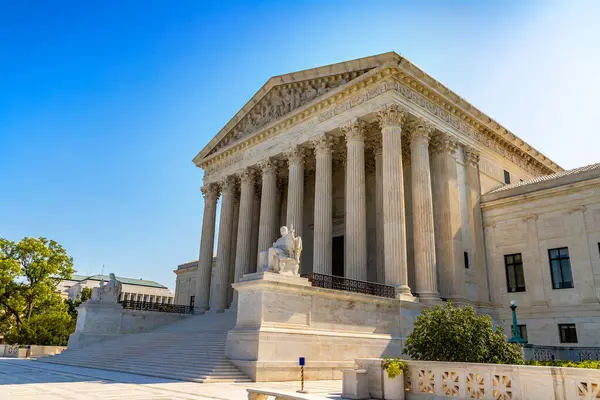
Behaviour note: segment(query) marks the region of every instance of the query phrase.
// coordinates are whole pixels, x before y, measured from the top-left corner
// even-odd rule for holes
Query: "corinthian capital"
[[[406,128],[409,137],[411,141],[422,139],[424,139],[429,142],[435,129],[433,125],[426,121],[422,118],[417,118],[410,121],[406,124]]]
[[[372,149],[372,150],[375,155],[379,155],[382,154],[382,135],[380,131],[377,131],[377,132],[369,136],[367,140],[368,142],[368,147]]]
[[[477,167],[479,163],[480,156],[480,152],[476,149],[470,146],[464,145],[463,148],[464,152],[465,164],[468,166],[472,166]]]
[[[454,155],[456,151],[458,146],[458,142],[451,136],[445,133],[441,133],[433,137],[432,144],[432,154],[443,153]]]
[[[360,142],[364,142],[365,135],[366,131],[366,123],[359,119],[357,119],[342,127],[341,129],[346,138],[346,142],[353,142],[357,141]]]
[[[229,192],[234,193],[236,188],[236,180],[234,176],[227,176],[222,179],[222,180],[218,182],[222,192],[223,193]]]
[[[205,185],[201,187],[201,191],[205,200],[205,201],[210,200],[214,200],[215,202],[218,198],[220,193],[218,184],[211,184]]]
[[[247,183],[254,184],[256,179],[256,172],[255,170],[250,168],[245,168],[247,169],[242,170],[237,173],[237,176],[241,183]]]
[[[306,150],[298,146],[296,146],[289,149],[284,152],[284,155],[288,161],[289,166],[290,165],[295,165],[302,164],[304,161],[306,154]]]
[[[278,161],[271,159],[266,159],[264,160],[263,160],[258,163],[258,167],[262,173],[263,174],[272,173],[276,173],[278,165]]]
[[[323,134],[311,140],[311,143],[314,147],[316,155],[325,154],[332,154],[333,148],[337,142],[337,138],[327,135]]]
[[[396,104],[391,104],[383,107],[377,112],[377,116],[379,124],[382,129],[386,127],[395,126],[401,127],[405,116],[405,112],[401,107]]]

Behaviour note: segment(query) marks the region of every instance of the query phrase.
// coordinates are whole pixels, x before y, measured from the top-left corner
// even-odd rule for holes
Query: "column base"
[[[438,292],[419,292],[419,302],[422,303],[439,303],[442,301]]]
[[[399,286],[395,287],[395,298],[400,300],[412,302],[416,302],[417,298],[413,295],[412,294],[409,287],[405,285],[401,285],[403,286]]]

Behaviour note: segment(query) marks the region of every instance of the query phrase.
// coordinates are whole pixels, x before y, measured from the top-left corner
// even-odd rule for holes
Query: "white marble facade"
[[[198,310],[222,312],[236,302],[230,286],[247,274],[256,272],[257,254],[273,245],[281,225],[293,226],[304,242],[301,266],[303,274],[313,272],[393,285],[398,299],[431,303],[446,299],[492,312],[506,300],[495,295],[497,268],[487,257],[480,202],[481,195],[499,187],[509,178],[514,182],[562,171],[556,164],[396,53],[392,52],[271,78],[193,160],[205,172],[202,190],[205,201],[199,259],[195,280],[195,305]],[[215,226],[218,201],[220,205],[219,227]],[[217,263],[211,274],[215,249]]]

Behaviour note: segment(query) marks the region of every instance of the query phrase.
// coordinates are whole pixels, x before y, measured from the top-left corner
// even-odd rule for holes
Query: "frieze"
[[[384,77],[380,83],[357,94],[342,102],[337,103],[328,109],[318,113],[308,124],[304,124],[298,129],[287,133],[291,136],[295,136],[313,128],[317,125],[381,95],[390,90],[394,90],[412,103],[416,104],[439,119],[517,165],[524,170],[534,175],[541,175],[552,172],[549,168],[537,165],[532,157],[526,154],[517,154],[520,150],[508,143],[502,142],[496,138],[494,133],[486,129],[484,133],[476,131],[468,124],[453,116],[415,91],[395,79]],[[242,154],[234,150],[231,156],[221,155],[218,162],[211,162],[203,166],[208,174],[227,167],[241,160]],[[251,138],[249,145],[260,142],[270,136],[261,134],[258,140]],[[272,128],[268,130],[271,134],[275,133]],[[326,103],[331,104],[332,99],[328,99]],[[242,148],[247,147],[245,142]]]

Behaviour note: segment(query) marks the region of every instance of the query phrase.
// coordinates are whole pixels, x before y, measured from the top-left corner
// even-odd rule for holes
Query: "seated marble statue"
[[[109,278],[110,278],[109,282],[105,286],[104,281],[100,281],[100,286],[92,289],[92,296],[89,302],[115,303],[119,300],[122,288],[122,284],[116,277],[114,273],[110,273]]]
[[[265,271],[274,272],[284,275],[299,276],[300,256],[302,249],[302,242],[301,237],[296,237],[293,227],[289,230],[285,225],[280,228],[281,236],[268,251],[259,253],[261,267]]]

